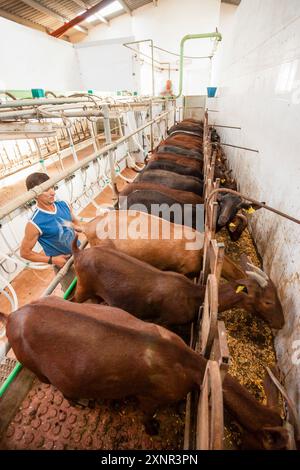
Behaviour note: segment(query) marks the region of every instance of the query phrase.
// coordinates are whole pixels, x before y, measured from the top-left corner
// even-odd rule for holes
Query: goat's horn
[[[263,288],[265,288],[268,284],[268,283],[265,278],[264,278],[259,274],[255,272],[251,271],[246,271],[246,273],[249,277],[253,279]]]
[[[269,281],[269,278],[267,274],[262,270],[258,267],[248,262],[247,264],[251,269],[252,267],[252,270],[262,276],[265,280]]]

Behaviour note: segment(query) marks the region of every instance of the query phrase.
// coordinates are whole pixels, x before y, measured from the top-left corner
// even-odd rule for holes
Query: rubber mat
[[[14,368],[17,363],[17,361],[11,358],[8,358],[6,357],[1,361],[0,366],[0,386],[4,383],[7,378]]]
[[[2,436],[0,443],[0,449],[62,450],[67,449],[101,449],[105,450],[124,449],[142,449],[173,450],[182,449],[184,428],[184,405],[179,412],[177,407],[165,407],[157,412],[157,418],[160,424],[160,433],[156,436],[149,436],[145,431],[142,421],[143,415],[135,399],[131,399],[120,401],[89,401],[89,406],[73,404],[66,400],[60,392],[51,385],[47,385],[35,380],[32,388],[25,398],[17,413]]]

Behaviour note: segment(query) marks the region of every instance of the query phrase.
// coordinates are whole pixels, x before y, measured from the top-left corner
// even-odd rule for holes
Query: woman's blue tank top
[[[67,255],[72,253],[71,244],[74,238],[75,234],[73,229],[64,225],[66,221],[71,223],[72,219],[70,209],[68,205],[65,201],[56,201],[54,203],[56,211],[52,212],[37,207],[30,220],[30,222],[34,224],[40,233],[38,240],[44,251],[47,256]]]

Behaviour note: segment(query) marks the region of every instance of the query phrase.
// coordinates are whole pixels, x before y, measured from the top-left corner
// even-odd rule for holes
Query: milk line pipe
[[[187,59],[211,59],[212,56],[185,56],[182,58]],[[153,46],[154,49],[157,49],[167,53],[175,56],[180,57],[180,54],[169,51],[157,46]]]
[[[16,111],[18,110],[0,112],[0,121],[3,120],[22,118],[26,119],[30,118],[34,118],[38,119],[42,117],[45,118],[60,118],[63,116],[60,114],[54,114],[54,112],[46,111],[43,107],[43,110],[37,107]],[[92,117],[103,118],[103,114],[100,110],[92,109],[80,110],[75,108],[74,107],[72,111],[69,107],[66,111],[64,108],[59,107],[58,109],[64,111],[64,116],[68,118],[73,117]],[[130,103],[130,107],[145,107],[149,105],[150,100],[144,104]],[[119,108],[125,108],[129,105],[122,104],[120,105],[113,105],[108,107]],[[159,101],[154,101],[153,104],[159,104]],[[166,101],[165,99],[160,101],[161,103]],[[105,104],[101,105],[102,108]]]
[[[12,201],[1,208],[0,209],[0,221],[16,209],[30,201],[43,192],[46,191],[60,181],[61,181],[75,172],[88,163],[108,152],[117,148],[121,144],[126,141],[134,135],[139,132],[148,127],[155,122],[163,119],[165,115],[166,115],[173,110],[169,110],[163,113],[162,113],[151,121],[149,121],[145,124],[141,126],[132,133],[121,138],[109,145],[104,146],[101,150],[85,158],[79,162],[63,172],[61,172],[58,176],[54,176],[45,182],[24,194],[16,198]]]
[[[21,117],[28,118],[39,114],[40,109],[45,111],[46,111],[44,102],[43,105],[44,105],[42,109],[37,106],[32,107],[27,109],[8,111],[0,111],[0,120],[5,119],[3,120]],[[102,115],[100,110],[93,109],[93,111],[88,109],[84,110],[77,109],[78,106],[71,108],[68,106],[59,105],[53,109],[64,110],[66,117],[86,117],[90,116],[101,117]],[[126,108],[129,104],[125,103],[114,104],[103,102],[99,102],[99,106],[108,105],[110,109]],[[150,99],[142,102],[134,102],[130,103],[131,107],[147,107],[152,100]],[[84,101],[79,104],[89,107],[87,105],[95,107],[95,103]],[[157,104],[165,102],[165,99],[156,98],[153,103]],[[61,115],[57,115],[51,114],[51,116],[44,116],[54,118],[56,117],[61,118]]]
[[[0,112],[0,121],[3,120],[5,121],[9,119],[26,118],[38,118],[36,119],[45,118],[61,118],[63,115],[59,114],[50,113],[47,116],[44,110],[40,110],[37,106],[37,108],[21,110],[19,111],[8,111]],[[97,117],[101,117],[102,115],[101,111],[97,110],[85,110],[87,111],[79,110],[70,111],[66,110],[68,111],[64,111],[64,117],[90,117],[94,116]]]
[[[239,192],[230,189],[224,188],[217,188],[212,191],[209,195],[206,202],[206,206],[208,204],[214,194],[219,193],[217,192],[230,193],[236,195],[247,201],[249,201],[261,207],[262,208],[266,209],[292,221],[293,222],[300,224],[300,220],[293,217],[289,215],[271,207],[264,203],[256,200]]]
[[[156,59],[153,59],[153,62],[155,62],[160,65],[156,67],[157,69],[162,70],[171,70],[171,64],[168,62],[161,62]],[[151,59],[152,62],[152,57],[151,57],[144,53],[129,46],[128,47],[128,43],[124,43],[123,46],[124,46],[137,54],[142,55],[147,58]],[[168,68],[160,67],[165,64],[168,66]],[[177,71],[178,69],[176,68],[175,70],[173,67],[172,71]],[[143,61],[149,65],[153,65],[151,64],[153,63],[149,64],[150,63]],[[141,42],[143,42],[142,40]]]
[[[177,94],[176,99],[180,97],[182,95],[183,81],[183,73],[184,59],[183,61],[184,55],[184,46],[186,41],[189,40],[197,39],[214,38],[218,41],[222,41],[222,37],[220,33],[216,32],[212,33],[208,33],[198,34],[185,35],[181,40],[180,45],[180,68],[179,85],[178,96]]]
[[[152,78],[152,95],[154,98],[155,94],[155,90],[154,73],[154,59],[153,44],[153,40],[151,39],[145,39],[145,40],[129,42],[123,44],[125,47],[130,44],[139,44],[143,42],[150,42],[151,46],[151,56]],[[136,53],[139,53],[139,51],[136,51]]]
[[[4,101],[0,100],[0,109],[5,108],[13,108],[29,106],[34,106],[52,104],[76,103],[83,103],[89,100],[85,97],[82,98],[62,98],[50,99],[46,98],[17,100],[9,101]]]

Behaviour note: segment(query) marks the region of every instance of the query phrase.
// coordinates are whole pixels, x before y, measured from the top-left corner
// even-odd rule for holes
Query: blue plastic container
[[[45,97],[45,91],[42,89],[31,89],[33,99],[34,98],[41,98]]]
[[[207,93],[208,97],[215,97],[216,91],[217,91],[217,87],[207,87]]]

